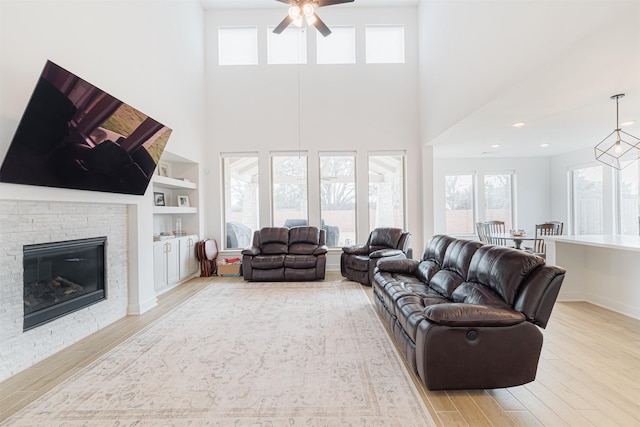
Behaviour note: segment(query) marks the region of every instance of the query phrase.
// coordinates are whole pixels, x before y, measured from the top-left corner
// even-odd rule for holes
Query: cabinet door
[[[167,285],[166,256],[166,243],[161,241],[162,242],[154,242],[153,246],[153,250],[154,286],[155,290],[159,290]]]
[[[195,245],[197,236],[187,236],[180,239],[180,280],[184,279],[196,273],[198,267],[195,252]]]
[[[176,283],[179,279],[180,262],[179,253],[179,239],[171,239],[166,242],[167,244],[166,256],[167,274],[167,284],[171,284]]]

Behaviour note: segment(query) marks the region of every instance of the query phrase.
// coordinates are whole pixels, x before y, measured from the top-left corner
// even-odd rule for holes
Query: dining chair
[[[563,224],[559,222],[549,222],[541,224],[536,224],[535,229],[535,239],[533,242],[533,248],[525,248],[530,252],[536,255],[546,258],[546,247],[545,243],[544,238],[540,238],[546,236],[551,236],[560,235],[562,232]]]
[[[494,245],[507,246],[507,240],[503,237],[499,237],[500,234],[504,235],[506,233],[505,228],[505,223],[502,221],[497,221],[486,221],[485,223],[488,235],[489,235],[489,242]]]
[[[477,234],[479,239],[482,243],[487,244],[491,243],[489,235],[487,229],[487,225],[483,222],[477,222],[476,224],[476,228]]]
[[[562,235],[563,233],[563,222],[559,221],[545,221],[545,224],[552,224],[557,225],[559,226],[559,230],[558,235]]]

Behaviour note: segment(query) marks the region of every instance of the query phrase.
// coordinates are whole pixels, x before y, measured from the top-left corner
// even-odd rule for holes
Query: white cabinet
[[[197,236],[193,235],[179,238],[180,270],[179,279],[183,280],[195,274],[198,269],[198,265],[195,250],[195,244],[197,241]]]
[[[156,292],[161,291],[179,281],[179,239],[169,239],[163,241],[155,242],[153,247],[154,259],[154,283]]]
[[[198,270],[198,265],[195,250],[195,244],[198,239],[198,235],[190,235],[181,237],[154,242],[153,248],[154,258],[154,283],[156,292],[162,292],[169,289],[181,281],[189,278],[195,274]]]

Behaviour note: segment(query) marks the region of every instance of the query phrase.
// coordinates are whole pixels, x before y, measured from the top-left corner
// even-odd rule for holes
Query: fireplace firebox
[[[92,238],[23,246],[24,318],[23,330],[28,330],[100,301],[106,299],[105,249],[107,237]]]

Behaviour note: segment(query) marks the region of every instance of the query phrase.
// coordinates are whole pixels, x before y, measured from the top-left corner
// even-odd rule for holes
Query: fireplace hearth
[[[92,238],[23,246],[24,310],[24,319],[23,330],[28,330],[100,301],[106,299],[105,251],[107,237]]]

